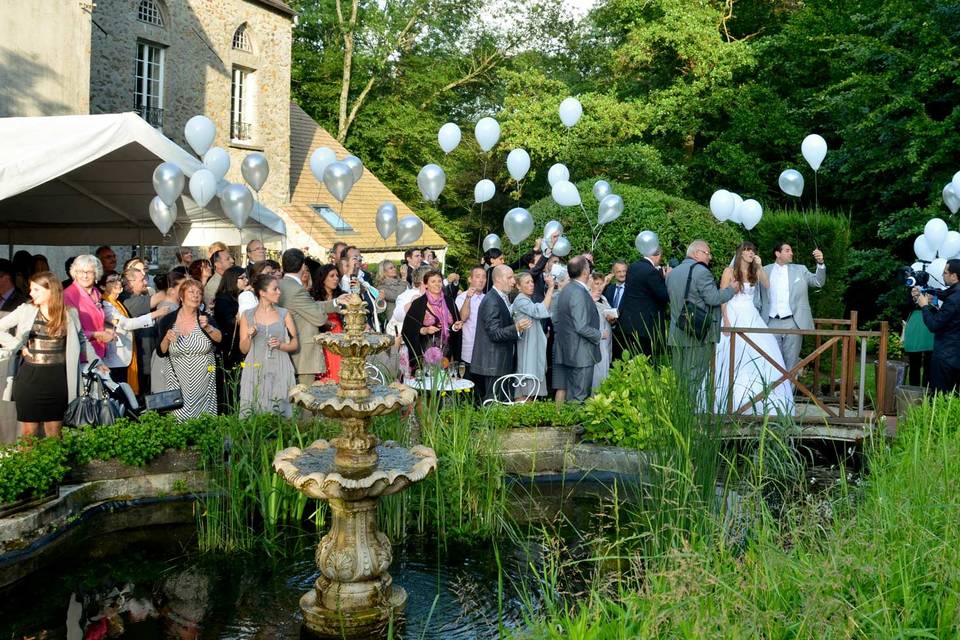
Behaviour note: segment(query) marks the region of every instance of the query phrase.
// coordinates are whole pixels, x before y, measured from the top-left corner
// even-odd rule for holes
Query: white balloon
[[[740,205],[744,202],[743,198],[734,192],[729,192],[734,201],[734,208],[729,217],[728,220],[737,224],[742,224],[742,221],[740,217],[739,212]]]
[[[157,166],[152,177],[153,186],[156,193],[165,204],[169,207],[173,206],[182,193],[184,187],[185,179],[182,171],[179,166],[171,162],[164,162]]]
[[[213,122],[208,118],[202,115],[198,115],[190,118],[185,126],[184,133],[186,139],[188,143],[198,156],[203,157],[210,148],[215,138],[216,132],[216,128]]]
[[[653,256],[659,246],[659,240],[657,234],[649,230],[643,230],[635,237],[635,246],[639,253],[646,257]]]
[[[212,199],[216,194],[217,179],[213,172],[206,168],[202,168],[195,171],[189,182],[189,190],[192,198],[198,206],[205,207]]]
[[[801,146],[801,151],[804,158],[815,172],[818,171],[827,153],[827,144],[823,137],[817,134],[810,134],[803,139]]]
[[[920,260],[926,262],[930,262],[936,258],[936,250],[930,247],[924,235],[920,234],[914,241],[914,249],[916,257]]]
[[[960,197],[960,170],[953,176],[951,183],[953,187],[954,192]]]
[[[723,188],[714,192],[711,197],[709,206],[713,215],[718,221],[723,222],[729,219],[733,212],[736,206],[736,201],[731,193]]]
[[[397,224],[396,237],[398,245],[405,245],[410,244],[416,241],[421,237],[423,230],[423,224],[417,216],[413,215],[409,215],[399,220]]]
[[[927,222],[924,228],[924,236],[929,247],[936,251],[938,251],[946,238],[948,230],[947,224],[941,218],[933,218]]]
[[[177,218],[177,206],[175,202],[171,207],[167,205],[156,195],[151,201],[149,205],[149,216],[162,235],[166,236]]]
[[[512,209],[505,215],[503,223],[504,229],[511,242],[515,245],[519,244],[529,237],[533,230],[534,226],[534,222],[530,213],[525,208],[517,207]]]
[[[562,235],[564,231],[562,224],[558,221],[552,220],[547,222],[544,228],[544,233],[543,235],[545,242],[549,243],[554,234]]]
[[[475,137],[480,148],[485,152],[489,151],[496,145],[499,140],[501,131],[499,123],[493,117],[485,117],[478,121],[475,127]]]
[[[562,206],[577,206],[581,204],[581,200],[580,195],[575,185],[569,181],[563,180],[554,184],[552,188],[552,196],[555,202]]]
[[[559,163],[552,165],[548,171],[548,181],[551,186],[555,185],[558,181],[569,181],[570,175],[568,168],[564,164]]]
[[[621,196],[612,193],[605,196],[598,206],[598,216],[597,220],[598,224],[606,224],[615,220],[623,213],[624,207],[624,203]]]
[[[462,136],[459,126],[452,122],[448,122],[441,127],[438,133],[438,143],[446,155],[452,152],[460,143]]]
[[[385,240],[396,230],[397,222],[397,207],[392,203],[388,202],[384,202],[379,207],[376,215],[375,224],[380,235]]]
[[[222,210],[238,229],[242,229],[254,206],[254,200],[250,191],[246,185],[238,184],[229,184],[219,195]]]
[[[331,164],[336,161],[336,153],[331,149],[327,147],[319,147],[311,153],[310,162],[310,166],[311,172],[317,181],[322,182],[325,170]]]
[[[523,149],[519,148],[510,151],[506,162],[509,173],[514,180],[518,182],[525,177],[530,167],[531,161],[529,154]]]
[[[349,155],[340,162],[342,162],[349,167],[353,176],[355,185],[361,179],[364,170],[362,162],[359,158],[353,155]]]
[[[501,239],[497,234],[491,233],[486,236],[483,240],[482,245],[484,252],[485,252],[492,248],[501,249]]]
[[[943,272],[945,270],[947,261],[946,258],[937,258],[930,263],[926,270],[930,275],[929,284],[939,289],[946,289],[947,287],[944,281]]]
[[[948,182],[944,187],[942,191],[942,195],[944,203],[953,214],[956,214],[960,208],[960,194],[955,189],[952,182]]]
[[[796,169],[787,169],[780,174],[778,181],[781,190],[788,195],[799,198],[802,194],[804,186],[804,180],[802,175]]]
[[[483,179],[476,184],[474,191],[475,203],[484,203],[490,200],[494,197],[496,190],[495,184],[489,179]]]
[[[560,236],[557,240],[552,250],[553,254],[559,257],[564,257],[568,255],[572,248],[567,236]]]
[[[223,180],[230,167],[230,157],[227,151],[220,147],[212,147],[203,156],[203,160],[204,166],[212,172],[218,181]]]
[[[576,98],[568,97],[562,101],[559,107],[559,115],[562,123],[568,128],[572,127],[577,124],[582,115],[582,105]]]
[[[939,248],[939,256],[948,259],[954,258],[960,251],[960,232],[954,231],[948,231],[946,238]]]
[[[427,164],[420,171],[417,178],[418,186],[425,200],[429,202],[436,202],[445,185],[446,179],[444,170],[439,166],[435,164]]]
[[[247,183],[254,191],[259,192],[265,183],[269,174],[269,164],[265,155],[259,152],[254,152],[249,154],[242,160],[241,167],[241,173],[244,179]]]
[[[606,180],[597,180],[594,184],[592,190],[594,197],[599,204],[606,196],[612,194],[612,187]]]
[[[762,217],[762,207],[759,202],[753,199],[748,199],[742,203],[739,208],[739,217],[743,225],[747,230],[751,230],[758,224]]]

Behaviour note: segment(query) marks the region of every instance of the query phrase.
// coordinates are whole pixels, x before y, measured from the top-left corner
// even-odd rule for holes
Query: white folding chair
[[[378,367],[370,362],[366,362],[364,368],[368,384],[375,385],[386,385],[386,378],[384,372]]]

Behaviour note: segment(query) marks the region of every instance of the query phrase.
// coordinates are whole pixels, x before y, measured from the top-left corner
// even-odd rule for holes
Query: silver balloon
[[[517,207],[512,209],[505,215],[503,225],[506,233],[511,242],[515,245],[519,244],[529,237],[533,230],[534,224],[531,214],[525,208]]]
[[[192,198],[198,206],[205,207],[212,199],[216,195],[217,189],[217,180],[212,171],[206,168],[201,168],[194,172],[189,181],[189,190]]]
[[[203,156],[203,163],[214,175],[218,181],[223,180],[230,167],[231,162],[230,157],[227,151],[220,147],[212,147]]]
[[[613,221],[619,217],[624,211],[624,203],[621,196],[611,193],[604,197],[600,202],[598,209],[598,224],[605,224]]]
[[[648,257],[654,254],[659,246],[659,240],[657,234],[649,230],[644,230],[637,235],[635,241],[635,246],[640,254],[646,257]]]
[[[175,202],[171,207],[167,205],[156,195],[151,201],[149,205],[149,215],[151,220],[162,234],[166,236],[175,222],[177,215],[177,206]]]
[[[548,244],[554,234],[562,235],[564,231],[562,224],[559,221],[551,220],[544,227],[544,239]]]
[[[501,239],[497,234],[491,233],[486,236],[483,240],[482,247],[485,252],[493,248],[501,249]]]
[[[945,185],[942,191],[942,195],[944,203],[953,214],[956,214],[960,208],[960,195],[957,194],[951,181]]]
[[[413,214],[400,219],[397,225],[396,237],[398,245],[406,245],[417,241],[421,236],[423,232],[423,225],[419,218]]]
[[[155,169],[152,180],[154,189],[156,193],[167,206],[173,206],[183,191],[185,180],[182,170],[175,163],[169,162],[164,162]]]
[[[593,190],[592,189],[594,197],[599,204],[606,196],[612,193],[612,187],[606,180],[599,180],[594,183]]]
[[[804,180],[802,175],[796,169],[787,169],[782,172],[779,177],[778,182],[780,188],[785,194],[799,198],[802,194],[804,186]]]
[[[567,236],[560,236],[557,240],[553,248],[553,254],[559,257],[564,257],[568,255],[572,248]]]
[[[238,229],[242,229],[253,208],[254,202],[253,196],[247,186],[240,184],[231,184],[223,189],[219,196],[222,210]]]
[[[337,201],[341,203],[346,199],[355,182],[351,169],[344,162],[333,162],[327,166],[324,172],[323,181],[326,188]]]
[[[358,182],[362,176],[364,170],[362,162],[359,158],[353,155],[349,155],[341,161],[349,167],[354,178],[354,185]]]
[[[424,198],[428,202],[436,202],[445,185],[446,179],[444,170],[439,166],[435,164],[427,164],[420,171],[417,178],[418,186]]]
[[[395,205],[389,202],[383,202],[377,210],[376,219],[376,227],[381,237],[385,240],[396,230],[397,224],[397,209]]]
[[[241,164],[241,173],[244,179],[247,183],[254,191],[259,192],[265,183],[269,174],[269,165],[266,156],[262,153],[258,152],[254,152],[247,155],[243,160]]]

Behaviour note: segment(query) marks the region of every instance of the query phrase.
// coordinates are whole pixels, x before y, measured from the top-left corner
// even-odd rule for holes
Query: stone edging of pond
[[[611,446],[580,442],[583,430],[578,426],[566,427],[546,427],[505,429],[497,433],[497,449],[506,473],[517,475],[544,474],[560,474],[579,471],[586,472],[609,472],[617,475],[645,477],[648,466],[647,456],[641,451]]]

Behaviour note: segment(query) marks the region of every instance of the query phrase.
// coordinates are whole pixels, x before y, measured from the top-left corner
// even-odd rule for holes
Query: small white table
[[[440,379],[435,379],[428,377],[420,379],[412,379],[403,383],[408,386],[419,391],[463,392],[473,389],[475,385],[472,381],[465,379],[453,379],[443,375]]]

